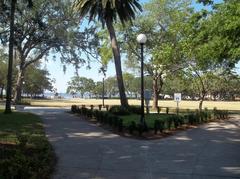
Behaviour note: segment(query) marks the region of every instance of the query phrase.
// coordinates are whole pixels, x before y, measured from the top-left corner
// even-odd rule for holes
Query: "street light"
[[[144,83],[143,68],[143,49],[145,42],[146,44],[147,38],[145,34],[139,34],[137,37],[137,41],[141,46],[141,113],[140,124],[143,126],[145,126],[144,111]]]
[[[104,102],[105,94],[105,86],[104,86],[106,74],[106,66],[102,66],[99,71],[100,72],[104,73],[103,74],[102,87],[102,106],[104,107],[105,106]]]

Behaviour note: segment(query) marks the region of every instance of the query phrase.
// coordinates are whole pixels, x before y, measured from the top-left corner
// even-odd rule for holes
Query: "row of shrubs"
[[[73,104],[72,109],[71,109],[73,113],[78,113],[90,119],[94,118],[96,120],[100,123],[108,125],[121,132],[125,129],[129,131],[130,134],[132,134],[136,131],[141,135],[145,131],[154,130],[155,133],[162,133],[166,130],[176,129],[180,126],[186,124],[191,125],[195,125],[207,122],[212,119],[219,119],[228,118],[228,111],[218,110],[215,108],[214,110],[210,111],[206,108],[201,112],[197,110],[193,112],[189,111],[185,114],[168,114],[167,118],[163,119],[158,119],[154,121],[154,126],[150,129],[146,124],[142,125],[138,124],[132,120],[128,126],[123,126],[123,121],[120,116],[125,115],[129,115],[133,113],[137,114],[141,114],[141,108],[137,106],[131,106],[127,109],[119,106],[112,106],[108,111],[102,111],[91,108],[89,109],[84,106],[80,107]]]
[[[89,119],[91,119],[93,118],[100,123],[105,124],[107,124],[115,129],[116,129],[120,132],[122,132],[123,128],[123,120],[116,115],[108,111],[102,111],[91,108],[89,109],[83,106],[81,107],[74,105],[73,105],[71,109],[71,110],[73,113],[77,113],[81,115],[85,116]]]
[[[197,111],[193,112],[188,111],[188,113],[183,115],[179,115],[175,114],[173,115],[169,115],[166,119],[162,120],[155,120],[154,123],[154,130],[156,134],[159,130],[162,133],[165,129],[169,130],[179,128],[177,127],[181,126],[185,124],[190,125],[196,125],[208,122],[209,121],[215,119],[213,120],[220,119],[227,119],[229,116],[229,112],[226,110],[217,110],[215,107],[213,111],[209,111],[206,107],[203,111],[195,110]]]

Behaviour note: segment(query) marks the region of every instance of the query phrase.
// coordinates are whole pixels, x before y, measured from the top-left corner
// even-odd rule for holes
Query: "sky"
[[[54,85],[53,83],[54,88],[56,88],[58,93],[65,93],[67,88],[67,83],[75,74],[75,68],[71,65],[67,66],[67,69],[65,73],[63,71],[63,67],[61,63],[59,61],[61,60],[56,59],[56,61],[50,60],[50,56],[48,62],[43,61],[43,66],[46,66],[49,71],[50,75],[50,78],[53,79],[53,77],[56,81]],[[79,76],[88,77],[86,78],[91,78],[95,81],[101,81],[103,77],[103,75],[98,73],[100,66],[97,62],[89,64],[91,65],[91,69],[87,69],[83,66],[84,67],[80,68],[78,72]],[[113,76],[115,75],[115,67],[113,63],[108,64],[108,68],[106,73],[106,77]],[[193,0],[193,2],[192,6],[197,10],[204,8],[201,4],[196,3],[195,0]],[[122,65],[123,71],[123,72],[127,72],[127,70]],[[142,3],[148,2],[148,0],[141,0]],[[223,0],[216,0],[217,2],[221,2]],[[240,68],[240,62],[237,67]]]

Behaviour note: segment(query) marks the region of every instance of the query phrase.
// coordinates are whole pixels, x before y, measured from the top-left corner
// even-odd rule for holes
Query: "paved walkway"
[[[208,178],[213,179],[230,178],[240,178],[240,120],[234,119],[228,121],[217,123],[214,122],[207,125],[203,125],[199,128],[181,132],[174,136],[159,140],[149,141],[141,141],[132,139],[124,138],[106,131],[71,114],[65,113],[65,109],[33,108],[25,108],[25,110],[41,115],[45,124],[47,135],[54,148],[59,159],[56,173],[54,178],[59,179],[80,179],[85,178],[108,179],[158,179],[162,178],[167,179],[177,178],[182,179],[203,179]]]

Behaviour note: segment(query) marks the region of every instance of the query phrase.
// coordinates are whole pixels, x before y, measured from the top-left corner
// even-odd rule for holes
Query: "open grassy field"
[[[34,100],[24,100],[24,103],[27,103],[33,106],[37,106],[56,107],[69,107],[72,105],[98,105],[102,104],[102,100],[100,99],[73,99],[65,100],[67,99],[49,100],[36,100],[32,99]],[[212,109],[215,107],[218,109],[227,110],[240,111],[240,101],[204,101],[203,104],[203,108],[207,107],[208,109]],[[198,109],[199,101],[181,101],[178,106],[182,109]],[[172,100],[159,100],[159,106],[162,107],[176,108],[176,104],[177,103]],[[120,101],[117,99],[105,99],[105,105],[120,105]],[[140,100],[136,100],[132,99],[128,101],[130,105],[140,105]],[[0,104],[0,109],[4,109],[4,104],[2,101]],[[150,105],[152,105],[152,101],[150,101]]]
[[[58,100],[32,100],[28,102],[33,106],[42,106],[63,107],[67,107],[73,105],[73,104],[78,105],[98,105],[102,104],[102,100],[100,99],[75,99],[67,100],[62,99]],[[213,109],[215,106],[217,109],[230,110],[240,110],[240,101],[204,101],[203,104],[203,108],[207,107],[209,109]],[[199,104],[199,101],[181,101],[178,106],[182,109],[197,109]],[[165,107],[176,108],[176,104],[177,103],[172,100],[159,100],[159,106],[161,107]],[[106,99],[105,101],[105,105],[119,105],[120,101],[117,99]],[[132,99],[128,101],[130,105],[140,105],[140,100],[134,100]],[[150,105],[152,105],[152,101],[150,101]]]

